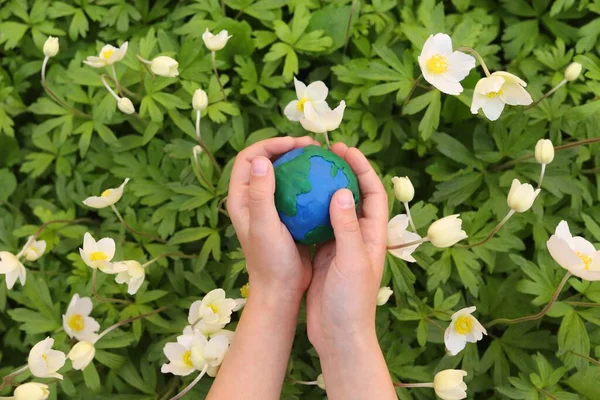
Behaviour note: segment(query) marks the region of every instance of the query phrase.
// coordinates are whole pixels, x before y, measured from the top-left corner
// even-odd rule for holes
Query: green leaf
[[[210,228],[202,227],[196,228],[188,228],[178,232],[169,240],[169,245],[174,245],[178,244],[191,242],[200,240],[208,236],[214,232],[214,230]]]

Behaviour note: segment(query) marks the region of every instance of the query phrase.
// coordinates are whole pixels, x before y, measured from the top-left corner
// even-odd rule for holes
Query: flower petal
[[[483,111],[485,115],[490,121],[494,121],[498,119],[502,113],[505,106],[505,104],[499,97],[495,97],[485,102],[482,106]]]
[[[108,258],[109,259],[105,261],[110,261],[114,257],[116,249],[115,241],[111,238],[103,238],[97,242],[97,251],[102,252],[106,254]]]
[[[448,58],[448,71],[442,74],[448,81],[457,82],[462,81],[465,77],[469,75],[470,71],[475,67],[476,62],[475,58],[467,54],[458,51],[454,51]]]
[[[581,269],[583,269],[584,265],[583,261],[576,255],[574,250],[569,246],[567,242],[556,235],[552,235],[547,243],[547,247],[550,254],[557,263],[562,267],[572,272]]]
[[[581,237],[577,236],[572,238],[571,247],[575,252],[579,252],[586,255],[590,256],[596,252],[594,245],[587,240]]]
[[[83,199],[83,204],[89,207],[97,209],[101,209],[106,207],[110,205],[111,204],[107,203],[106,198],[105,198],[98,196],[91,196],[84,200]]]
[[[286,106],[284,110],[284,114],[290,121],[294,121],[294,122],[298,121],[303,118],[304,118],[304,114],[302,111],[298,110],[298,100],[293,100]]]
[[[420,57],[424,58],[425,62],[435,54],[439,54],[447,57],[452,54],[452,42],[450,36],[446,34],[442,33],[438,33],[429,37],[424,44]]]
[[[449,81],[439,74],[431,74],[424,69],[422,72],[425,79],[431,84],[443,93],[451,95],[458,95],[462,93],[463,89],[462,85],[457,82],[453,82]]]
[[[306,90],[307,88],[305,84],[299,80],[294,77],[294,84],[296,92],[297,99],[300,100],[304,99],[306,96]]]
[[[316,81],[309,84],[306,89],[306,95],[305,95],[308,100],[312,102],[317,101],[324,101],[327,97],[328,93],[328,89],[324,82],[320,81]]]
[[[502,87],[502,91],[499,96],[505,103],[513,106],[522,105],[530,105],[533,101],[531,95],[523,87],[516,83],[505,83]]]
[[[509,73],[505,71],[497,71],[491,74],[493,76],[497,76],[501,77],[507,82],[512,83],[516,83],[523,87],[527,87],[527,83],[514,74]]]

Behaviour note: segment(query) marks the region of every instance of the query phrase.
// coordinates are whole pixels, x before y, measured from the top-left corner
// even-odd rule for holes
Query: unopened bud
[[[205,91],[201,89],[197,89],[194,93],[192,101],[192,105],[194,109],[194,110],[201,111],[205,109],[208,105],[208,99],[207,95]]]
[[[552,162],[554,158],[554,147],[552,143],[549,139],[540,139],[537,143],[535,147],[535,158],[538,163],[543,164],[548,164]]]
[[[408,177],[395,177],[391,179],[394,186],[394,190],[396,197],[399,201],[404,203],[412,201],[414,197],[415,191],[413,185]]]
[[[436,221],[428,228],[427,237],[434,246],[440,248],[444,248],[449,247],[468,237],[466,233],[462,228],[462,220],[460,219],[458,214],[442,218]]]
[[[45,56],[50,58],[56,56],[59,50],[59,39],[56,37],[52,36],[48,37],[43,47],[43,52]]]
[[[133,104],[130,99],[126,97],[123,97],[119,99],[117,103],[119,110],[126,114],[131,114],[135,113],[135,108]]]
[[[580,63],[574,62],[567,67],[565,71],[564,76],[567,81],[572,81],[576,80],[579,76],[582,70],[582,66]]]

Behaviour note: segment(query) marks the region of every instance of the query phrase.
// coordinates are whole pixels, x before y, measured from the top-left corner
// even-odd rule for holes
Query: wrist
[[[376,333],[374,328],[337,335],[329,341],[326,337],[321,346],[315,347],[321,359],[341,359],[353,357],[360,357],[363,353],[377,352],[381,352]]]
[[[303,295],[303,293],[296,291],[279,289],[275,286],[268,287],[259,285],[255,285],[255,282],[250,282],[250,290],[247,302],[246,309],[256,309],[263,313],[268,313],[275,316],[282,314],[287,314],[291,313],[296,315],[299,311]]]

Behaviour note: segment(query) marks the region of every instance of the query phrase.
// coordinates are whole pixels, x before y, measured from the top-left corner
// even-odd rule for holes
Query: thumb
[[[363,239],[358,219],[353,195],[351,191],[347,189],[341,189],[335,193],[330,204],[330,215],[331,221],[334,231],[336,243],[336,257],[340,258],[341,263],[348,266],[358,264],[356,263],[366,257]]]
[[[250,176],[248,194],[249,220],[249,228],[252,234],[261,236],[263,235],[270,236],[274,235],[273,230],[277,228],[280,221],[275,205],[274,195],[275,191],[275,182],[274,171],[271,161],[265,157],[260,156],[254,158],[251,163]]]

